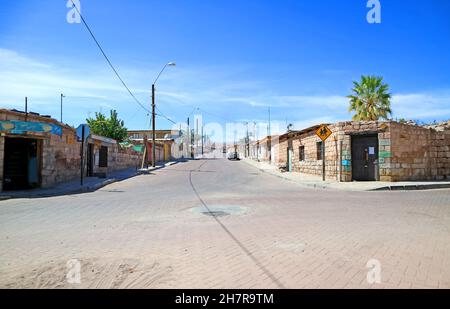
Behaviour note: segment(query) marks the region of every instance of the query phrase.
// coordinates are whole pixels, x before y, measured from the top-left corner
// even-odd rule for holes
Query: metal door
[[[378,169],[378,135],[365,135],[363,136],[352,136],[352,168],[353,180],[360,181],[377,181]]]

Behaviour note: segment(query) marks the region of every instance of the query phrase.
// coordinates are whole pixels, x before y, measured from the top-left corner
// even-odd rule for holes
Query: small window
[[[300,146],[299,149],[299,160],[301,161],[305,161],[305,146]]]
[[[101,146],[99,153],[99,167],[104,168],[108,167],[108,147]]]
[[[317,160],[321,160],[323,159],[322,154],[322,146],[323,142],[317,142]]]

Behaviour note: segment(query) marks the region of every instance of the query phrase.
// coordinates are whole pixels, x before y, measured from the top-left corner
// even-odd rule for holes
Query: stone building
[[[156,146],[155,148],[156,162],[160,162],[174,160],[181,158],[187,154],[187,147],[184,147],[184,145],[180,131],[172,130],[155,130],[155,136]],[[144,141],[147,140],[147,151],[148,149],[147,158],[148,162],[152,162],[152,149],[153,145],[152,140],[153,134],[152,130],[136,130],[134,131],[128,131],[129,139],[133,142],[144,144]]]
[[[278,163],[278,152],[279,136],[268,136],[263,139],[259,141],[253,142],[249,145],[250,147],[250,153],[253,153],[253,159],[263,162],[272,162]]]
[[[0,191],[7,190],[23,190],[37,188],[48,188],[60,183],[73,180],[81,176],[81,143],[78,139],[76,130],[69,126],[63,124],[54,119],[34,113],[25,113],[20,111],[0,109]],[[98,167],[101,162],[95,161],[95,149],[92,145],[91,162],[88,155],[90,144],[100,145],[93,140],[100,138],[91,136],[87,144],[84,171],[88,177],[98,173],[104,175],[113,171],[137,166],[141,156],[131,149],[122,149],[115,141],[109,140],[107,147],[102,150],[104,155],[106,148],[107,162],[107,169]]]
[[[92,134],[88,138],[85,146],[86,148],[86,177],[96,177],[105,178],[109,174],[115,171],[131,168],[139,169],[141,166],[143,152],[136,151],[131,147],[126,147],[118,143],[116,140]]]
[[[327,125],[333,133],[325,143],[325,167],[327,179],[346,182],[353,181],[388,181],[388,182],[450,179],[450,128],[444,126],[439,129],[422,127],[417,125],[405,124],[392,121],[381,121],[379,122],[343,122]],[[316,126],[300,131],[289,132],[279,137],[277,145],[272,145],[272,149],[277,149],[277,157],[271,163],[281,166],[285,166],[288,171],[297,172],[312,175],[322,175],[322,142],[315,132],[320,126]]]

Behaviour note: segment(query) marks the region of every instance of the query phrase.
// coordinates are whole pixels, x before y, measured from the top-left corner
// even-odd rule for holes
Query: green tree
[[[359,82],[354,82],[353,94],[348,96],[350,103],[349,112],[356,112],[352,119],[355,121],[375,121],[381,119],[387,119],[392,114],[391,105],[391,95],[389,92],[389,85],[383,83],[383,78],[375,76],[362,76],[361,81]]]
[[[110,114],[110,118],[106,118],[105,114],[99,113],[95,113],[95,119],[91,118],[87,119],[87,122],[91,129],[92,133],[117,140],[118,142],[122,142],[126,140],[128,136],[127,129],[124,125],[124,121],[120,120],[116,110],[111,110]]]

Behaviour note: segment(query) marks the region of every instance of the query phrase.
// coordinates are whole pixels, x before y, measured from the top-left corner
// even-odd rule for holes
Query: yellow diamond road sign
[[[322,125],[316,132],[316,133],[321,139],[321,140],[325,142],[332,134],[332,132],[326,125]]]

